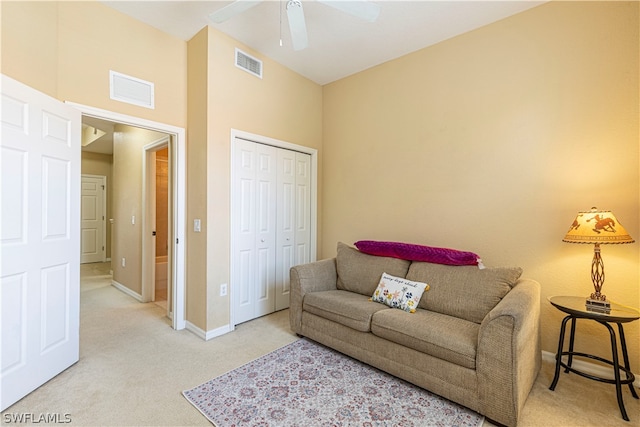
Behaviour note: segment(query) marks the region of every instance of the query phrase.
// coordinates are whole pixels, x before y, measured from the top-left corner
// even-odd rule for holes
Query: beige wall
[[[113,207],[113,235],[112,258],[113,280],[130,289],[138,295],[142,295],[142,234],[143,212],[143,147],[166,136],[160,133],[125,125],[116,125],[114,135],[113,174],[113,190],[115,195]],[[125,267],[121,266],[123,257],[125,261]],[[132,217],[136,218],[133,224]]]
[[[82,156],[81,173],[93,175],[105,176],[107,181],[106,208],[107,219],[106,224],[106,231],[105,254],[106,258],[111,258],[111,223],[107,220],[112,217],[113,192],[112,189],[112,177],[113,155],[89,152],[82,151]]]
[[[230,133],[232,128],[320,150],[322,143],[322,91],[321,87],[215,30],[208,29],[208,80],[207,139],[207,236],[207,331],[227,325],[230,319],[229,297],[219,297],[219,284],[230,283]],[[234,66],[234,49],[237,47],[263,61],[263,79],[258,78]],[[321,171],[322,158],[319,162]],[[322,180],[321,172],[318,179]]]
[[[463,35],[324,87],[323,257],[333,256],[337,240],[351,244],[361,239],[406,241],[478,252],[487,266],[523,266],[525,276],[537,279],[542,285],[542,337],[544,350],[555,353],[562,314],[550,306],[546,298],[553,295],[588,295],[592,290],[590,271],[593,246],[565,244],[561,240],[578,211],[595,206],[612,210],[632,236],[639,240],[639,22],[638,3],[612,2],[553,2]],[[612,300],[639,307],[639,243],[630,245],[604,245],[602,251],[607,273],[604,291]],[[595,323],[579,324],[575,349],[611,358],[607,330]],[[626,325],[633,371],[640,372],[639,323]]]
[[[224,328],[230,324],[230,296],[219,297],[219,285],[230,282],[230,137],[232,128],[313,148],[320,149],[322,140],[322,90],[320,86],[296,74],[221,33],[211,28],[204,28],[188,42],[189,92],[188,212],[187,273],[187,317],[190,322],[206,331]],[[260,79],[237,68],[233,63],[236,46],[263,61],[264,77]],[[193,232],[192,223],[195,218],[202,219],[202,233]]]
[[[82,104],[182,127],[186,127],[186,42],[155,29],[97,2],[4,2],[0,3],[2,14],[2,73],[58,99]],[[155,83],[155,109],[149,109],[111,100],[109,96],[109,69]]]
[[[187,198],[186,273],[187,277],[186,290],[186,318],[192,323],[203,330],[207,330],[207,297],[206,293],[207,255],[207,152],[209,124],[207,120],[209,91],[208,79],[209,81],[208,29],[206,27],[188,42],[188,122],[187,177]],[[196,218],[201,220],[201,232],[197,233],[193,231],[192,222]]]
[[[58,80],[58,2],[13,2],[1,1],[0,5],[1,23],[1,34],[0,65],[2,73],[9,76],[53,97],[57,96]]]

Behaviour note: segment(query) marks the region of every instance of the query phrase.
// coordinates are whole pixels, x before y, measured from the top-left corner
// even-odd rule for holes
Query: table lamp
[[[591,276],[595,291],[586,300],[586,308],[599,311],[610,312],[610,303],[601,292],[605,277],[604,266],[600,253],[600,244],[618,244],[633,243],[634,241],[624,228],[618,221],[611,211],[598,210],[594,207],[589,211],[580,211],[563,239],[564,242],[573,243],[594,244],[594,256],[592,261]]]

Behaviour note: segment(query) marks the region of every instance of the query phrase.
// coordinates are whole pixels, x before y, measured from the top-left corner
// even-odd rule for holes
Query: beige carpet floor
[[[5,424],[8,414],[68,414],[73,426],[132,426],[145,425],[170,426],[209,425],[208,421],[180,394],[183,390],[191,388],[298,339],[288,327],[288,310],[282,311],[239,325],[235,331],[206,342],[187,331],[174,331],[170,326],[164,310],[154,303],[141,304],[110,285],[107,264],[86,264],[81,267],[81,321],[79,362],[3,412],[0,423]],[[628,389],[624,389],[624,399],[631,423],[621,419],[613,386],[588,380],[573,374],[563,374],[554,392],[547,389],[553,377],[553,365],[543,362],[543,368],[526,403],[519,426],[640,426],[640,402],[632,397]],[[484,427],[493,426],[485,420]]]

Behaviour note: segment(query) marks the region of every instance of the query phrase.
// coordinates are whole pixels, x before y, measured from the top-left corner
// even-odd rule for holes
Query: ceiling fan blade
[[[295,51],[305,49],[308,45],[308,38],[304,14],[301,0],[288,0],[286,7],[293,47]]]
[[[263,0],[237,0],[209,14],[209,18],[216,23],[221,23],[229,19],[234,16],[243,12],[259,4]]]
[[[316,0],[321,3],[369,22],[375,22],[380,14],[380,7],[378,4],[365,0],[351,0],[347,1],[341,0]]]

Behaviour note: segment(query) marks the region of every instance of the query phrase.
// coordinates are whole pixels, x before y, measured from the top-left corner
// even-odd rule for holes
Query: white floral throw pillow
[[[398,308],[411,313],[415,312],[423,292],[429,290],[429,285],[425,283],[411,281],[406,279],[393,276],[383,273],[379,284],[370,300],[381,303],[393,308]]]

